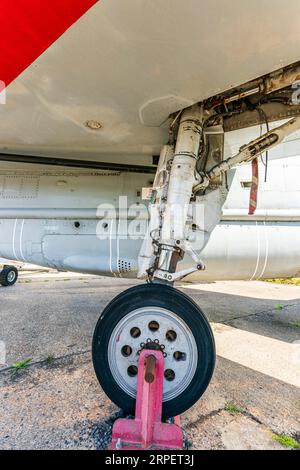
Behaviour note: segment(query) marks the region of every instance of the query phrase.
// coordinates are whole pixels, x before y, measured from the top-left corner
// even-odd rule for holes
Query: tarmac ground
[[[27,271],[20,273],[19,283],[9,288],[0,287],[0,345],[2,349],[2,363],[0,367],[0,449],[104,449],[112,423],[119,411],[101,389],[95,377],[91,361],[91,339],[96,322],[105,305],[117,294],[136,283],[132,280],[107,278],[55,272]],[[181,416],[181,423],[191,449],[284,449],[283,444],[292,442],[296,448],[300,440],[300,286],[285,285],[262,282],[242,282],[234,281],[197,284],[181,283],[177,286],[193,298],[207,315],[214,331],[217,348],[217,364],[213,379],[204,396],[188,411]],[[27,367],[16,372],[12,364],[30,359]]]

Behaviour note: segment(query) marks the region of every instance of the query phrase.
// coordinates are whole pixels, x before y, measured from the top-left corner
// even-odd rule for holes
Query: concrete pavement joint
[[[275,307],[269,309],[258,312],[252,313],[248,315],[245,315],[233,317],[227,320],[222,321],[218,321],[218,323],[219,323],[231,326],[235,328],[237,328],[229,323],[232,322],[232,321],[240,319],[246,319],[250,317],[267,314],[273,313],[275,309],[276,311]],[[299,306],[299,302],[296,303],[286,304],[282,306],[282,307],[280,310],[281,312],[287,308],[297,306]]]
[[[81,351],[72,353],[57,357],[54,357],[52,363],[56,362],[72,357],[80,356],[89,353],[91,353],[91,350],[84,350],[86,351]],[[48,363],[48,362],[47,358],[41,360],[29,363],[26,369],[24,370],[29,370],[27,369],[32,368],[35,366],[37,366],[45,364],[49,366],[50,368],[51,364]],[[0,374],[10,371],[14,371],[13,365],[7,367],[6,368],[0,369]]]
[[[209,419],[219,415],[225,411],[230,415],[231,413],[226,410],[226,407],[222,407],[198,418],[197,420],[187,424],[184,427],[185,432],[187,433],[187,436],[190,440],[189,432],[193,429],[204,424]],[[232,414],[232,418],[239,415],[244,416],[249,419],[263,427],[271,433],[269,434],[277,435],[277,430],[269,426],[247,410],[242,410],[235,414]],[[290,435],[298,442],[300,442],[298,433],[290,433],[286,432],[285,434]]]
[[[198,419],[192,422],[185,425],[185,427],[187,430],[195,428],[200,424],[203,424],[206,420],[211,418],[212,417],[216,416],[223,411],[225,411],[225,407],[223,407],[216,410],[214,410],[205,415],[200,416]]]

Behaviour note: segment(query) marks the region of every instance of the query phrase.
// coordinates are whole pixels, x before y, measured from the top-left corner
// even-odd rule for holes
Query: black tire
[[[13,266],[5,266],[1,272],[0,273],[0,284],[5,287],[14,285],[17,281],[18,277],[18,269]]]
[[[171,310],[185,322],[192,332],[198,349],[198,360],[195,373],[190,383],[184,391],[173,399],[163,402],[163,418],[173,417],[182,413],[195,404],[205,391],[211,379],[215,363],[215,345],[212,330],[204,314],[193,300],[178,290],[169,286],[161,284],[145,284],[128,289],[112,300],[104,310],[96,326],[93,339],[92,353],[95,372],[102,389],[114,403],[127,413],[133,415],[135,410],[135,399],[121,389],[114,379],[109,366],[107,351],[110,337],[114,329],[123,317],[134,310],[143,307],[154,306]]]

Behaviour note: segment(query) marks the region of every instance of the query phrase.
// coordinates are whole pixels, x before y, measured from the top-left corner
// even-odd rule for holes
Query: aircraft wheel
[[[209,324],[204,314],[192,299],[176,289],[162,284],[145,284],[128,289],[112,300],[104,310],[95,328],[92,351],[95,372],[101,386],[110,399],[128,414],[134,414],[139,354],[142,349],[149,347],[161,349],[164,354],[165,359],[163,403],[163,418],[173,417],[186,411],[202,396],[210,381],[213,373],[215,362],[215,346],[212,332]]]
[[[1,272],[0,273],[0,284],[5,287],[14,285],[16,282],[18,278],[18,269],[13,266],[5,266]]]

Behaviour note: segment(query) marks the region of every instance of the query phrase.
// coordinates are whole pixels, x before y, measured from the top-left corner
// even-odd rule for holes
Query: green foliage
[[[30,358],[23,361],[18,362],[12,365],[12,368],[14,373],[18,373],[19,372],[27,369],[32,360],[32,358]]]
[[[275,279],[266,279],[265,281],[267,282],[279,284],[286,284],[300,286],[300,278],[279,278]]]
[[[272,437],[273,440],[279,443],[284,447],[291,448],[295,449],[300,447],[300,445],[295,439],[288,435],[284,434],[273,434]]]
[[[226,404],[225,409],[228,412],[233,415],[236,414],[245,412],[244,411],[244,410],[240,408],[235,404],[232,402],[230,402]]]
[[[284,307],[280,304],[278,303],[274,305],[274,308],[277,310],[282,310],[283,308]]]
[[[51,365],[55,360],[54,356],[51,356],[51,355],[47,357],[45,361],[47,365]]]

